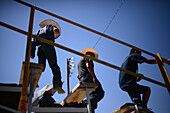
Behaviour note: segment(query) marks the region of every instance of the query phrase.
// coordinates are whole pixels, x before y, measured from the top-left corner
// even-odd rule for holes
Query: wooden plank
[[[133,103],[127,103],[123,105],[119,108],[112,112],[113,113],[129,113],[135,110],[135,104]],[[140,105],[138,105],[138,108],[139,112],[144,113],[153,113],[151,111],[145,108],[141,108],[143,107]]]
[[[130,103],[127,103],[125,104],[119,108],[112,112],[113,113],[129,113],[133,111],[134,110],[135,110],[134,104]],[[132,108],[132,106],[133,106],[133,107]]]
[[[80,103],[86,96],[86,88],[90,89],[89,90],[89,94],[90,93],[95,90],[98,86],[97,84],[91,83],[78,83],[73,89],[69,95],[61,102],[61,105],[64,105],[65,103],[76,102]]]
[[[41,75],[43,69],[43,65],[42,64],[30,63],[30,67],[33,68],[34,68],[34,72],[35,76],[34,77],[34,81],[33,92],[34,92],[36,87],[37,87],[39,79]],[[19,84],[22,85],[23,81],[24,73],[24,68],[25,62],[23,62],[22,69],[21,71]],[[30,76],[28,76],[28,86],[29,88],[30,80]]]
[[[30,72],[28,73],[31,73],[31,69],[34,69],[34,74],[35,74],[34,78],[33,93],[34,93],[36,87],[37,87],[39,79],[43,70],[44,66],[42,64],[30,63]],[[19,111],[25,112],[27,108],[26,105],[27,107],[28,101],[28,95],[21,95],[19,105],[18,107]],[[24,71],[25,62],[23,62],[21,71],[19,84],[22,85],[23,85],[22,82],[23,84],[24,73],[25,69]],[[27,84],[28,88],[27,91],[29,89],[30,85],[30,76],[28,76],[28,83]]]

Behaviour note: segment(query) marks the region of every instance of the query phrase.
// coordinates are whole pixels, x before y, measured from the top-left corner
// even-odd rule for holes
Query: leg
[[[104,92],[100,83],[97,89],[96,87],[96,90],[91,93],[90,96],[91,105],[92,113],[95,113],[95,109],[97,108],[97,104],[104,96]]]
[[[133,84],[135,85],[129,87],[125,89],[122,89],[126,91],[127,91],[133,102],[138,103],[142,102],[142,105],[146,107],[147,107],[147,105],[150,95],[151,91],[149,87],[137,84]],[[142,101],[141,100],[140,94],[143,94]]]
[[[91,100],[89,95],[89,91],[87,87],[86,89],[86,93],[87,101],[87,105],[88,113],[92,113],[92,110],[91,107],[92,109],[91,104]]]
[[[44,46],[44,49],[46,53],[45,53],[50,67],[52,71],[53,75],[53,83],[54,87],[61,87],[62,85],[61,78],[61,74],[59,66],[57,64],[57,59],[55,50],[53,46]]]
[[[146,91],[143,95],[143,99],[142,99],[144,107],[145,106],[147,106],[150,96],[151,92],[150,88],[148,86],[148,91]]]
[[[38,48],[38,54],[37,52],[38,58],[38,62],[39,64],[43,64],[44,66],[43,72],[45,70],[46,64],[46,57],[44,52],[42,46]]]

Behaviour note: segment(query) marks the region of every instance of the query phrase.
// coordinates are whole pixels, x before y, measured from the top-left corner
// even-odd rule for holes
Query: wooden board
[[[33,93],[34,92],[36,87],[37,87],[39,79],[41,75],[43,69],[43,65],[42,64],[30,63],[30,67],[35,69],[34,72],[35,75],[34,78]],[[22,85],[23,81],[24,73],[24,63],[25,65],[24,61],[22,67],[21,71],[19,84]],[[29,88],[30,79],[30,75],[28,78],[28,86]]]
[[[78,83],[71,92],[61,103],[61,105],[64,105],[65,103],[76,102],[80,103],[86,96],[86,88],[88,88],[89,92],[90,93],[95,90],[98,86],[97,84],[91,83]]]
[[[30,69],[31,67],[30,72],[31,74],[31,69],[35,70],[33,71],[35,75],[34,78],[34,80],[33,85],[34,83],[33,88],[33,94],[34,92],[36,87],[37,87],[39,79],[43,70],[44,66],[41,64],[30,63]],[[28,100],[28,96],[24,95],[23,96],[21,92],[20,102],[19,103],[18,110],[22,112],[26,112],[27,108]],[[23,84],[24,70],[24,64],[26,63],[23,62],[21,70],[20,79],[19,84],[22,85]],[[27,87],[28,85],[28,89],[29,91],[30,83],[30,76],[28,76],[28,83]]]

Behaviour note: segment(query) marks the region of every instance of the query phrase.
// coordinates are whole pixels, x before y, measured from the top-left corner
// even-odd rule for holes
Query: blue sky
[[[105,33],[106,34],[155,54],[160,53],[161,56],[165,58],[170,58],[169,48],[170,36],[170,0],[125,0],[125,2],[113,21]],[[44,9],[73,21],[91,28],[98,31],[103,32],[118,8],[121,4],[121,0],[47,0],[24,0],[24,1],[32,4],[36,3],[36,6]],[[19,81],[22,63],[25,59],[26,41],[26,36],[8,29],[0,26],[0,34],[1,38],[0,45],[0,74],[0,83],[19,83]],[[131,102],[129,97],[125,92],[121,91],[118,85],[118,77],[119,71],[95,62],[95,72],[105,91],[105,97],[100,102],[96,111],[96,113],[110,113],[122,105],[127,102]],[[100,36],[70,24],[58,19],[42,13],[38,11],[35,11],[33,34],[36,33],[39,28],[39,23],[46,19],[52,19],[58,22],[61,27],[62,32],[60,38],[55,41],[55,42],[80,52],[85,48],[89,47],[92,48]],[[1,21],[27,31],[29,23],[30,8],[20,4],[11,0],[2,0],[0,6],[0,19]],[[130,48],[102,37],[101,39],[95,48],[98,51],[100,59],[115,65],[120,66],[126,56],[128,55]],[[143,80],[139,83],[151,87],[151,91],[152,91],[148,106],[150,108],[157,113],[170,113],[170,98],[167,89],[149,82]],[[70,79],[70,89],[73,89],[78,82],[77,75],[77,66],[80,56],[68,52],[58,48],[56,48],[57,53],[58,65],[60,66],[62,74],[62,80],[65,81],[64,88],[66,91],[66,58],[75,57],[75,62],[76,68]],[[141,64],[139,67],[139,72],[152,79],[163,82],[161,74],[157,65]],[[42,75],[39,82],[39,87],[36,91],[48,84],[52,82],[52,75],[51,70],[47,64],[45,72]],[[53,96],[58,103],[66,97],[66,94],[60,95],[56,94]],[[169,65],[165,64],[168,74],[170,73],[170,69]],[[154,58],[145,54],[144,54],[142,55],[148,58]],[[37,57],[30,62],[37,62],[38,58]]]

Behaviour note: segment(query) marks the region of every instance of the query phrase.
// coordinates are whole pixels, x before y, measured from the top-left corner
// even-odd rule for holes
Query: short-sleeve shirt
[[[91,67],[94,68],[94,65],[92,60],[84,58],[85,57],[81,57],[81,58],[78,64],[78,73],[80,78],[83,77],[88,76],[86,75],[90,74],[86,66],[86,63],[90,62]]]
[[[138,54],[134,53],[126,57],[124,61],[121,66],[121,68],[124,68],[125,69],[136,73],[138,70],[138,63],[141,63],[139,64],[143,63],[146,58]],[[124,73],[126,72],[120,71],[119,76],[119,84],[120,88],[124,88],[125,87],[130,86],[136,83],[137,77]]]

